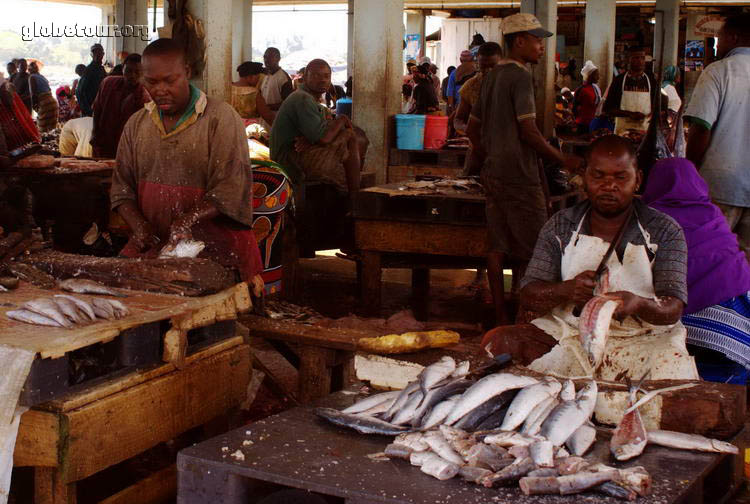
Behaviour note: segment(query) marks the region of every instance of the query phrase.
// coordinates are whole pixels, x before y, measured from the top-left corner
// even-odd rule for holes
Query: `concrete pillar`
[[[659,77],[665,66],[673,65],[677,65],[678,59],[679,21],[680,13],[680,0],[656,0],[655,9],[654,50],[653,48],[654,68],[654,73]],[[663,61],[661,60],[662,56],[662,32],[663,34]]]
[[[541,132],[548,138],[553,134],[555,103],[554,76],[554,67],[556,48],[557,0],[521,0],[521,12],[533,14],[537,17],[544,28],[553,33],[554,35],[545,39],[545,53],[538,65],[534,65],[533,71],[537,114],[537,123]]]
[[[121,25],[142,26],[148,26],[148,0],[119,0],[116,10],[117,24]],[[135,29],[131,36],[121,38],[122,42],[119,45],[118,51],[126,51],[129,53],[142,53],[149,41],[142,39],[140,29]],[[119,17],[121,12],[122,17]],[[147,30],[147,28],[142,29]]]
[[[113,23],[120,25],[124,24],[125,14],[125,0],[117,0],[113,8]],[[115,54],[116,53],[124,50],[124,41],[122,37],[113,38]]]
[[[353,60],[354,52],[353,48],[354,40],[354,0],[348,0],[347,21],[348,34],[347,41],[347,75],[351,77],[354,73],[354,58]]]
[[[367,133],[370,143],[364,169],[376,172],[376,183],[381,184],[386,182],[388,155],[392,140],[392,117],[400,112],[401,102],[402,43],[404,36],[403,14],[404,0],[354,0],[354,31],[353,60],[368,63],[355,66],[353,78],[353,122]]]
[[[580,63],[581,68],[586,60],[591,60],[599,69],[600,77],[599,86],[604,91],[613,79],[615,45],[616,11],[616,0],[598,0],[594,2],[586,2],[585,21],[584,61]]]
[[[420,49],[417,57],[425,55],[426,19],[425,12],[422,10],[407,10],[406,30],[406,34],[415,34],[419,35],[419,45]]]
[[[107,61],[117,64],[116,55],[117,38],[113,37],[104,37],[101,41],[105,51],[104,59],[106,63]],[[105,5],[101,7],[101,26],[107,26],[116,24],[115,17],[115,5]]]
[[[243,62],[252,60],[252,0],[232,0],[232,17],[233,21],[232,34],[232,74],[234,81],[240,77],[236,71],[237,66]]]
[[[193,17],[202,21],[205,33],[206,57],[206,64],[202,75],[194,76],[190,81],[201,89],[209,96],[229,102],[231,97],[232,57],[233,0],[188,0],[187,8]]]

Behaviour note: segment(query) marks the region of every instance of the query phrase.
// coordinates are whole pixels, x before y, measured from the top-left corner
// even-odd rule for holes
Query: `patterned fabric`
[[[58,118],[58,105],[57,100],[53,97],[52,92],[48,91],[37,95],[35,104],[37,115],[37,122],[39,131],[44,132],[52,130],[57,126]]]
[[[39,133],[35,124],[29,112],[18,94],[12,91],[10,91],[8,87],[4,86],[0,88],[0,127],[4,133],[8,150],[11,151],[28,143],[40,141]]]
[[[750,369],[750,293],[746,293],[719,304],[711,306],[693,314],[683,316],[682,321],[687,329],[687,343],[721,352],[728,358]]]

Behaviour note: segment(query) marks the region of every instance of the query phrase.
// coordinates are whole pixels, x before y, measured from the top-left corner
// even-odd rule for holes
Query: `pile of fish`
[[[650,477],[643,467],[617,469],[580,458],[595,444],[597,430],[591,422],[599,390],[596,381],[589,381],[578,390],[572,380],[561,383],[553,377],[536,378],[504,372],[491,374],[476,381],[469,380],[469,362],[456,363],[451,357],[445,357],[420,372],[419,378],[400,391],[385,392],[368,397],[341,411],[329,408],[316,408],[316,414],[335,424],[365,433],[397,436],[385,449],[384,456],[406,459],[426,473],[442,480],[458,476],[486,487],[518,485],[525,494],[570,494],[592,489],[608,495],[631,500],[650,491]],[[737,453],[737,448],[731,444],[698,436],[666,431],[646,431],[637,408],[664,390],[650,392],[636,402],[639,385],[631,387],[630,406],[611,438],[610,449],[616,460],[627,460],[640,454],[648,443],[678,448],[717,452]]]

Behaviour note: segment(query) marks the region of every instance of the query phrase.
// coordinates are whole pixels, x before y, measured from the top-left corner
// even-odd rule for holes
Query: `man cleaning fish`
[[[611,134],[593,142],[586,156],[587,165],[584,182],[588,200],[555,215],[541,231],[531,262],[521,283],[521,303],[524,308],[540,315],[530,325],[498,327],[485,335],[482,345],[493,354],[509,353],[533,370],[561,377],[591,377],[608,380],[637,379],[649,370],[651,379],[698,379],[695,362],[686,349],[686,330],[679,320],[687,300],[686,270],[687,266],[687,247],[681,228],[672,218],[647,206],[633,196],[642,182],[632,143]]]

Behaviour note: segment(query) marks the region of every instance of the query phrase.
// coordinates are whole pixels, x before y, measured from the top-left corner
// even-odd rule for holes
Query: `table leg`
[[[381,307],[381,287],[382,282],[381,255],[378,251],[362,250],[362,280],[361,285],[363,310],[366,315],[371,316],[375,316],[379,315]]]
[[[300,349],[300,365],[299,369],[298,398],[302,404],[308,404],[316,399],[326,396],[331,393],[331,369],[328,362],[333,359],[332,350],[312,346],[302,345]]]
[[[336,363],[332,369],[331,392],[335,392],[343,389],[347,387],[353,382],[356,377],[356,374],[354,366],[354,352],[336,351]]]
[[[412,303],[417,320],[427,320],[429,309],[429,296],[430,270],[427,268],[412,268]]]
[[[66,483],[57,468],[47,467],[34,467],[34,502],[37,504],[76,504],[77,500],[76,487],[76,483]]]

